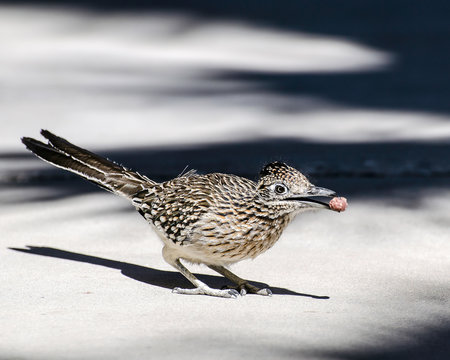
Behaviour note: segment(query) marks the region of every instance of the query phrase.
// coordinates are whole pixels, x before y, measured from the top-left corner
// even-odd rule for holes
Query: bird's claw
[[[272,296],[272,291],[268,288],[263,288],[261,289],[257,287],[246,282],[239,285],[235,287],[225,286],[221,289],[234,289],[238,291],[241,296],[244,296],[249,293],[251,294],[255,294],[265,296]]]
[[[256,294],[266,296],[271,296],[273,295],[272,291],[268,288],[262,288],[264,289],[260,289]]]

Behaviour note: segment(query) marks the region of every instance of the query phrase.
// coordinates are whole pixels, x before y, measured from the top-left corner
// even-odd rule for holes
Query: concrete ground
[[[401,12],[393,4],[384,9],[383,16],[372,8],[355,8],[356,16],[335,10],[335,17],[314,12],[315,23],[299,12],[301,26],[283,12],[272,14],[264,5],[259,11],[242,10],[242,16],[198,2],[190,11],[183,7],[104,10],[100,0],[97,7],[0,6],[1,149],[0,155],[0,359],[212,359],[247,358],[270,359],[448,359],[450,355],[450,125],[446,98],[450,88],[445,70],[446,51],[430,57],[450,31],[449,25],[441,20],[440,2],[433,2],[424,10]],[[261,165],[277,158],[304,170],[316,185],[332,188],[349,199],[349,209],[341,214],[324,211],[299,215],[272,249],[253,260],[233,265],[234,273],[272,289],[273,297],[249,295],[236,300],[171,294],[174,286],[189,286],[188,282],[162,259],[160,239],[127,202],[30,156],[18,139],[22,136],[38,136],[42,127],[160,181],[178,175],[187,164],[203,172],[228,172],[255,178]],[[217,288],[227,281],[202,266],[191,266],[200,279]],[[366,11],[372,18],[357,22]]]

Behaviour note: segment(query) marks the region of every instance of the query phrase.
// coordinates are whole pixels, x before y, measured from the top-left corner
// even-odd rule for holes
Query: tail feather
[[[30,151],[43,160],[63,169],[68,170],[79,175],[88,180],[102,183],[106,180],[103,173],[99,172],[92,168],[87,170],[86,165],[53,147],[32,138],[24,137],[22,141]]]
[[[145,188],[150,187],[156,183],[151,180],[135,172],[129,170],[107,159],[72,144],[66,140],[57,136],[46,130],[42,130],[41,134],[50,141],[46,144],[40,141],[27,137],[22,138],[22,141],[28,149],[40,158],[58,167],[75,173],[107,190],[117,194],[131,199]]]
[[[125,168],[115,163],[89,151],[81,148],[71,143],[64,139],[53,134],[47,130],[41,130],[41,134],[48,140],[50,145],[55,148],[59,151],[73,158],[91,168],[103,173],[112,173],[114,172],[121,173]]]

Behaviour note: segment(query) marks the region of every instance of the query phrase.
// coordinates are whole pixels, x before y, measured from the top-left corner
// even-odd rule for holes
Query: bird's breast
[[[230,263],[249,258],[254,258],[272,247],[279,238],[283,231],[290,221],[290,216],[284,216],[273,219],[268,217],[254,216],[248,216],[244,217],[219,214],[207,214],[196,225],[189,237],[190,241],[186,245],[202,252],[212,259],[216,259]]]

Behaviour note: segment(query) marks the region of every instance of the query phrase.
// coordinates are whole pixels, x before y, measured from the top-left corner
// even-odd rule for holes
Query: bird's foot
[[[240,296],[245,296],[247,293],[260,295],[265,296],[272,296],[272,291],[268,288],[263,288],[261,289],[247,282],[245,282],[235,287],[225,287],[229,289],[234,289],[239,292]]]
[[[206,295],[218,297],[229,298],[238,298],[239,294],[238,290],[232,289],[214,289],[207,286],[202,286],[195,288],[189,289],[185,289],[177,287],[172,290],[173,293],[181,294],[194,295]]]

